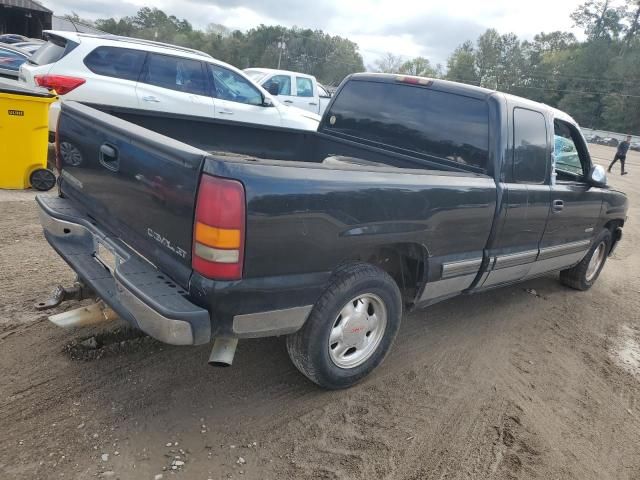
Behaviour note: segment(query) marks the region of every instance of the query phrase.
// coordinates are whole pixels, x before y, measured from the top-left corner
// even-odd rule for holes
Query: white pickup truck
[[[317,82],[316,78],[311,75],[283,70],[263,68],[249,68],[244,70],[244,73],[256,83],[260,85],[272,95],[277,95],[279,100],[288,105],[297,107],[320,115],[323,114],[330,100],[331,96],[327,89]]]

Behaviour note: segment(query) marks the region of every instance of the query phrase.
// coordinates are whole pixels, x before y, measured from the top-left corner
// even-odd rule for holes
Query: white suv
[[[52,88],[65,100],[79,101],[84,103],[146,110],[314,131],[318,128],[320,116],[282,104],[261,87],[252,82],[243,72],[204,53],[190,49],[148,41],[110,35],[92,35],[73,32],[47,31],[45,35],[46,43],[20,68],[19,80],[28,84]],[[50,110],[49,131],[55,131],[60,107],[55,103]]]

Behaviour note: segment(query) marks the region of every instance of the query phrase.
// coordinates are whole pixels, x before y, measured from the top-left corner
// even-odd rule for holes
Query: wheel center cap
[[[366,333],[367,331],[367,320],[365,315],[358,315],[349,319],[345,324],[343,331],[343,336],[345,343],[354,345],[359,342]]]

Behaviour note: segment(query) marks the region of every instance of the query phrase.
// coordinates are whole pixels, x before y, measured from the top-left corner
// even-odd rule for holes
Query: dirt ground
[[[622,244],[607,264],[596,286],[585,294],[564,288],[554,275],[481,295],[458,298],[405,317],[394,349],[383,365],[363,383],[347,391],[329,392],[318,389],[299,374],[289,362],[282,337],[240,342],[233,368],[215,369],[206,365],[210,347],[174,347],[118,331],[88,330],[66,331],[53,326],[31,305],[58,284],[72,282],[72,273],[42,239],[32,192],[0,192],[0,479],[235,479],[580,479],[640,479],[640,270],[638,206],[640,199],[640,154],[631,154],[628,176],[610,175],[610,184],[628,194],[632,205]],[[88,355],[73,345],[95,334],[102,347]],[[602,165],[613,156],[612,148],[593,146],[592,153]],[[73,308],[72,302],[54,311]]]

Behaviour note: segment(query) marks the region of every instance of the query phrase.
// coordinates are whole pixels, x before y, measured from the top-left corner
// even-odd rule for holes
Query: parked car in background
[[[612,137],[606,137],[601,140],[600,144],[614,147],[618,146],[619,142],[616,138]]]
[[[29,40],[29,38],[21,35],[15,34],[4,34],[0,35],[0,43],[12,44],[20,42],[24,42]]]
[[[602,138],[595,134],[589,134],[591,135],[587,135],[585,138],[588,143],[592,143],[596,144],[600,142],[601,139]]]
[[[191,117],[202,117],[217,121],[251,123],[316,131],[320,117],[309,112],[288,108],[250,80],[243,72],[200,51],[156,42],[111,35],[93,35],[74,32],[46,31],[44,35],[47,41],[20,69],[20,80],[30,85],[52,88],[65,100],[73,100],[94,105],[106,105],[125,108],[134,107],[144,110]],[[50,108],[49,130],[55,132],[60,106],[58,102]]]
[[[9,44],[0,43],[0,77],[2,77],[17,80],[19,76],[19,67],[29,59],[30,55],[27,51]]]
[[[255,82],[259,84],[273,95],[277,95],[279,100],[287,104],[321,115],[323,114],[330,100],[331,96],[327,89],[318,83],[314,76],[291,71],[261,68],[248,68],[243,71]]]
[[[12,45],[19,48],[20,48],[26,51],[30,54],[32,54],[42,46],[45,42],[41,40],[31,39],[25,42],[19,42]]]
[[[636,151],[640,151],[640,142],[632,142],[630,145],[630,150]]]

